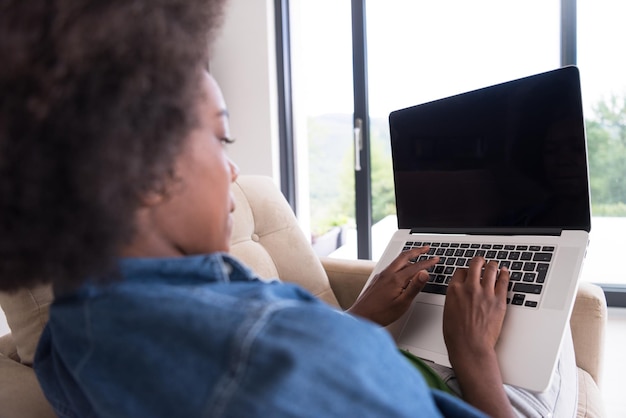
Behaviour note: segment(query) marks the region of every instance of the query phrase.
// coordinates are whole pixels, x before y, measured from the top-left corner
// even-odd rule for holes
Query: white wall
[[[229,155],[239,166],[242,174],[258,174],[270,176],[275,179],[276,184],[280,184],[276,66],[273,0],[228,0],[224,25],[212,50],[210,66],[212,73],[222,88],[230,115],[231,135],[238,141],[229,147]]]
[[[239,165],[242,174],[258,174],[270,176],[280,187],[280,175],[277,83],[274,6],[273,0],[228,0],[224,25],[213,47],[210,66],[212,73],[222,88],[230,114],[230,123],[232,134],[238,141],[229,148],[229,155]],[[294,128],[296,140],[296,169],[298,218],[300,225],[308,236],[310,230],[308,174],[308,156],[306,128],[306,117],[302,116],[294,121]],[[298,115],[298,103],[294,101],[294,115]],[[292,27],[292,36],[298,36],[297,28]]]

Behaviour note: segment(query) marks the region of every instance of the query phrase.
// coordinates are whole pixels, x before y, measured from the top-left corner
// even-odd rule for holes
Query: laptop
[[[511,275],[506,317],[496,349],[504,382],[533,391],[545,391],[549,386],[572,309],[591,228],[589,182],[579,72],[573,65],[395,111],[389,117],[398,227],[367,283],[401,253],[413,247],[430,245],[430,253],[421,257],[440,256],[439,264],[429,271],[429,281],[404,316],[388,327],[399,348],[438,364],[450,366],[442,332],[442,317],[447,285],[455,269],[466,266],[472,257],[479,255],[507,266]]]

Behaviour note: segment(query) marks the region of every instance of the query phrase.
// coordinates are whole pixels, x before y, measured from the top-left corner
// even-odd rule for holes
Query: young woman
[[[221,0],[114,0],[29,2],[0,0],[0,168],[0,288],[10,290],[51,281],[56,297],[36,354],[35,369],[44,392],[60,417],[331,416],[387,417],[416,416],[483,416],[511,416],[515,414],[504,388],[494,350],[505,313],[508,272],[479,258],[452,279],[445,309],[444,334],[464,400],[429,388],[379,325],[385,325],[402,316],[427,279],[425,271],[436,259],[412,264],[408,260],[427,251],[427,247],[399,255],[347,313],[336,311],[295,285],[263,282],[228,254],[234,206],[230,188],[239,171],[224,150],[230,139],[227,108],[216,81],[205,71],[210,37],[222,14]]]

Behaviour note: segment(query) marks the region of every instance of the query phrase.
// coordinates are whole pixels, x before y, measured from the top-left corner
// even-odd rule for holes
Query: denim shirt
[[[35,361],[35,371],[45,394],[60,417],[328,417],[483,416],[479,412],[457,399],[428,388],[420,375],[400,354],[384,329],[332,308],[295,285],[259,280],[246,268],[227,255],[214,254],[168,259],[125,259],[120,262],[121,279],[105,285],[88,282],[72,294],[57,297],[50,310],[50,318],[40,340]]]

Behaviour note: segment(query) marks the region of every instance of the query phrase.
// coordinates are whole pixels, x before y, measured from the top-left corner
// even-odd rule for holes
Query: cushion
[[[339,306],[331,288],[329,281],[320,261],[300,227],[294,214],[284,197],[271,178],[264,176],[249,176],[240,176],[233,188],[236,206],[231,244],[231,254],[250,267],[262,278],[278,278],[283,281],[295,283],[302,286],[316,296],[334,306]]]
[[[603,403],[602,402],[602,396],[599,389],[591,375],[581,368],[578,368],[578,384],[579,388],[578,393],[578,399],[577,418],[600,418],[606,416]]]
[[[0,353],[0,389],[0,401],[1,409],[0,416],[5,417],[34,418],[40,418],[57,417],[42,392],[34,374],[31,368],[10,359]]]
[[[0,305],[5,314],[12,336],[20,362],[26,365],[32,365],[34,358],[35,352],[41,333],[47,322],[49,306],[53,298],[53,294],[50,285],[41,285],[28,289],[23,289],[16,292],[0,292]]]
[[[601,366],[603,362],[605,332],[607,317],[607,309],[605,296],[603,291],[599,286],[584,282],[580,282],[577,295],[573,309],[570,322],[575,348],[577,365],[589,373],[596,383],[600,383],[601,373]]]

